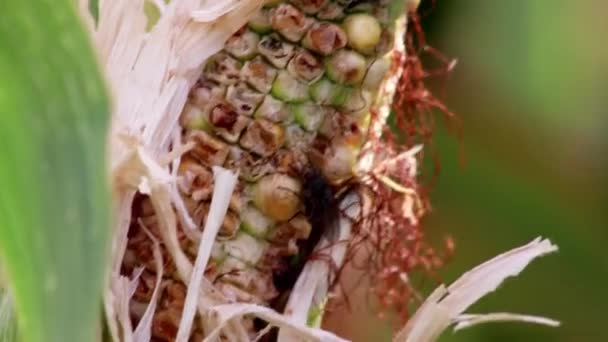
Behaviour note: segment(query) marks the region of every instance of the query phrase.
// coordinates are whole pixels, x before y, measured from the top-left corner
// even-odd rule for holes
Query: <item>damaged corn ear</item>
[[[226,42],[224,49],[207,60],[198,81],[191,91],[180,122],[184,131],[182,139],[195,145],[183,158],[179,170],[179,190],[198,229],[202,229],[209,205],[213,184],[211,166],[221,166],[238,171],[240,181],[217,239],[206,276],[228,300],[249,302],[270,305],[282,295],[278,290],[277,280],[295,261],[304,262],[307,256],[301,254],[300,247],[317,229],[306,215],[302,199],[303,170],[316,167],[331,184],[337,186],[351,178],[367,133],[367,128],[379,91],[393,60],[391,52],[395,28],[389,14],[398,0],[357,1],[349,0],[271,0],[245,25]],[[180,234],[180,241],[193,259],[197,256],[189,234]],[[171,340],[172,334],[153,329],[158,339]],[[162,315],[154,325],[172,326],[172,321]],[[181,308],[177,306],[170,311],[180,313]]]

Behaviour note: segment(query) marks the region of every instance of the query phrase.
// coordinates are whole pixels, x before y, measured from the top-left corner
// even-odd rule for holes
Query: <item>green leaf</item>
[[[108,123],[108,102],[91,46],[75,11],[73,0],[42,1],[3,0],[0,4],[0,144],[0,253],[14,298],[21,339],[25,341],[77,342],[94,340],[99,330],[99,316],[107,250],[109,197],[105,160],[105,140]]]

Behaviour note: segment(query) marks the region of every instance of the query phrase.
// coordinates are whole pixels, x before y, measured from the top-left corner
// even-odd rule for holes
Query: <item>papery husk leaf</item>
[[[229,205],[231,196],[238,180],[238,176],[229,170],[219,167],[213,167],[214,179],[214,189],[209,213],[206,220],[194,267],[190,281],[186,283],[188,288],[181,320],[177,335],[176,342],[187,342],[189,338],[192,325],[197,309],[199,302],[200,287],[211,253],[212,246],[215,242],[216,236],[221,226]],[[198,308],[204,313],[205,307]]]
[[[480,265],[465,273],[447,288],[443,285],[438,288],[429,296],[403,329],[396,334],[393,342],[423,342],[436,340],[445,329],[458,320],[459,316],[470,306],[486,295],[496,290],[505,279],[516,276],[533,260],[544,255],[557,251],[557,247],[548,240],[539,237],[528,244],[502,254]]]
[[[481,324],[496,322],[512,322],[529,323],[548,326],[551,327],[560,327],[561,322],[544,317],[511,313],[492,313],[488,314],[467,314],[459,315],[455,321],[454,331],[465,329]]]
[[[210,333],[203,342],[212,342],[217,340],[219,334],[229,321],[235,318],[241,317],[245,315],[254,315],[266,321],[275,326],[281,327],[283,329],[289,329],[292,333],[295,339],[290,341],[303,341],[342,342],[348,341],[329,332],[319,329],[310,328],[305,325],[298,324],[281,314],[267,307],[251,304],[244,304],[238,303],[236,304],[227,304],[221,305],[211,308],[214,315],[218,322],[217,328]]]

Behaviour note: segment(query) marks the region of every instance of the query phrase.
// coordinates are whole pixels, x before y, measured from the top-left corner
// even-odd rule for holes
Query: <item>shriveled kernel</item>
[[[250,88],[245,82],[240,82],[235,85],[228,87],[226,97],[227,102],[233,106],[237,113],[242,115],[251,116],[262,101],[265,95]]]
[[[235,145],[230,147],[229,154],[224,167],[232,169],[236,169],[240,170],[239,174],[239,178],[247,182],[254,182],[265,175],[273,171],[274,171],[272,165],[265,163],[256,163],[256,157],[251,153],[243,148]],[[248,195],[243,194],[243,201],[245,201]]]
[[[308,18],[303,13],[293,6],[283,3],[271,11],[270,15],[272,27],[284,37],[288,40],[293,42],[297,42],[301,39],[312,23],[312,21]]]
[[[309,237],[312,230],[312,226],[304,214],[299,214],[292,219],[278,226],[269,234],[267,238],[271,243],[279,245],[288,245],[291,241],[295,241],[305,239]],[[297,249],[294,254],[297,253]]]
[[[301,173],[303,167],[307,164],[306,155],[304,151],[296,149],[282,149],[278,151],[273,160],[273,165],[275,165],[275,173],[284,173],[292,175]]]
[[[212,125],[219,128],[231,129],[237,120],[238,114],[234,108],[234,107],[229,104],[223,103],[219,103],[210,109],[209,119]]]
[[[207,78],[202,77],[196,84],[190,95],[190,102],[195,105],[202,109],[206,108],[210,102],[218,101],[224,98],[226,91],[226,86],[220,84]]]
[[[300,201],[301,183],[296,179],[283,174],[276,174],[268,175],[260,179],[254,186],[252,194],[252,199],[255,206],[263,213],[270,218],[277,221],[284,221],[294,216],[300,208]]]
[[[273,30],[270,21],[270,9],[262,9],[255,14],[253,18],[249,21],[248,25],[251,30],[259,34],[264,34],[268,33]]]
[[[184,157],[178,170],[178,174],[180,177],[178,184],[180,191],[184,194],[189,195],[196,201],[205,200],[209,199],[212,190],[213,178],[213,174],[209,168],[202,165],[190,158]]]
[[[224,217],[218,233],[217,238],[224,241],[233,238],[237,233],[241,223],[240,219],[238,214],[231,211],[228,211],[225,217]],[[202,227],[204,226],[210,209],[210,205],[209,202],[200,202],[200,204],[195,208],[193,218],[198,225]],[[206,200],[210,199],[210,195]]]
[[[240,215],[243,209],[243,207],[245,203],[245,199],[243,193],[243,189],[241,185],[237,185],[231,196],[229,204],[229,209],[234,212]]]
[[[267,59],[271,64],[280,69],[284,69],[289,61],[293,56],[295,51],[295,47],[291,44],[284,41],[276,34],[271,34],[261,39],[258,45],[258,49],[259,53]]]
[[[237,114],[233,107],[227,104],[219,104],[212,108],[209,115],[211,124],[214,126],[215,133],[223,138],[228,142],[235,143],[238,141],[242,131],[248,126],[251,121],[251,119],[245,116]]]
[[[355,51],[345,50],[341,50],[326,59],[326,72],[329,78],[334,81],[340,83],[352,85],[359,84],[365,76],[366,70],[366,61],[364,57]]]
[[[310,49],[323,55],[329,55],[347,45],[347,36],[343,29],[338,25],[326,22],[318,22],[314,24],[306,34],[302,42],[302,45],[309,49]]]
[[[237,234],[240,223],[240,219],[236,214],[229,211],[225,216],[217,236],[218,239],[229,239],[233,238]]]
[[[224,47],[225,50],[234,57],[238,59],[249,59],[255,56],[257,51],[257,47],[259,40],[259,36],[254,32],[247,29],[247,27],[243,27],[243,28],[235,33],[232,37],[228,39]]]
[[[286,127],[286,144],[288,148],[293,148],[300,149],[307,148],[311,144],[315,137],[315,133],[305,131],[301,126],[297,124],[293,124]]]
[[[285,135],[282,127],[268,120],[262,119],[256,119],[249,125],[239,142],[242,147],[260,156],[265,157],[271,156],[275,152],[285,143]]]
[[[202,131],[190,131],[185,140],[194,142],[195,145],[190,152],[192,156],[200,161],[204,164],[209,166],[222,165],[226,159],[228,152],[228,147],[225,143],[218,139],[217,139]]]
[[[192,218],[195,224],[199,227],[203,227],[207,216],[209,207],[208,203],[198,201],[190,204],[189,207]],[[209,200],[211,195],[209,194],[206,199]],[[193,250],[197,250],[196,248]],[[194,206],[194,208],[191,207]]]
[[[323,75],[324,71],[324,67],[321,61],[315,56],[311,53],[304,49],[299,49],[289,63],[287,69],[290,73],[298,78],[303,81],[309,83],[313,82],[317,80]]]
[[[228,85],[235,84],[239,79],[240,70],[242,66],[240,62],[227,54],[222,52],[220,52],[210,58],[205,67],[206,76],[210,79],[224,85]]]
[[[182,113],[180,117],[180,124],[181,126],[191,130],[203,130],[209,132],[211,131],[211,126],[205,113],[199,108],[191,104],[186,104]]]
[[[361,13],[347,16],[343,24],[348,40],[348,45],[357,51],[368,54],[374,52],[375,47],[380,41],[382,30],[377,19],[368,14]]]
[[[355,165],[358,152],[358,148],[346,143],[340,139],[336,139],[322,149],[317,149],[312,153],[313,159],[324,175],[332,184],[338,184],[349,178],[351,178],[353,174],[353,169]]]
[[[248,84],[261,93],[268,93],[271,89],[277,74],[277,70],[264,61],[263,57],[256,57],[252,60],[247,62],[242,69],[242,77]]]
[[[334,112],[330,115],[328,115],[319,129],[319,134],[332,140],[341,140],[341,142],[357,148],[363,143],[365,136],[365,132],[360,124],[361,119],[345,113],[338,112]]]
[[[280,71],[272,86],[271,94],[275,97],[286,102],[293,103],[299,103],[305,101],[309,98],[309,90],[308,85],[299,81],[287,71]]]

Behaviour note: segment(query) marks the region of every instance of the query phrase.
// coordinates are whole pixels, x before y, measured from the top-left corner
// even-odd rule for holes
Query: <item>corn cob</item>
[[[210,58],[204,66],[200,79],[192,90],[180,120],[185,140],[195,145],[183,158],[179,167],[180,191],[195,225],[202,229],[208,211],[213,184],[211,167],[216,165],[239,171],[240,180],[217,238],[211,260],[205,275],[229,301],[274,305],[289,289],[280,284],[281,276],[303,257],[301,247],[318,227],[313,226],[303,204],[305,182],[302,175],[312,168],[318,170],[330,185],[339,186],[351,178],[359,152],[364,143],[370,120],[370,110],[390,66],[394,28],[389,13],[392,0],[269,0],[257,16],[227,41],[223,50]],[[154,210],[148,200],[142,196],[136,205],[123,271],[127,275],[140,265],[146,266],[131,305],[131,314],[137,322],[151,298],[155,280],[152,250],[142,226],[159,236]],[[187,288],[179,279],[169,257],[165,255],[162,295],[152,329],[155,342],[174,340]],[[178,238],[182,248],[193,261],[196,256],[196,234],[182,229]],[[196,325],[191,338],[198,340],[202,327]]]

